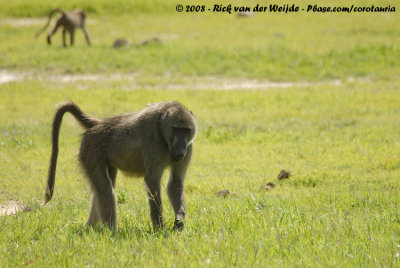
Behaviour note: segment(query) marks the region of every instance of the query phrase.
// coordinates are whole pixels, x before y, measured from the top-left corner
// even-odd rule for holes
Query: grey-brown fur
[[[53,15],[57,12],[61,13],[57,19],[55,25],[52,30],[48,33],[47,37],[47,41],[50,46],[51,44],[51,38],[57,31],[62,26],[63,40],[63,46],[66,47],[66,35],[68,31],[70,38],[70,45],[72,46],[74,43],[74,39],[75,29],[81,28],[85,36],[88,45],[90,45],[90,38],[87,30],[85,24],[86,17],[86,13],[81,9],[77,9],[67,12],[59,8],[55,8],[50,11],[47,22],[44,27],[37,32],[36,37],[38,37],[48,26]]]
[[[169,101],[150,105],[139,112],[123,114],[102,119],[97,119],[84,114],[77,105],[72,102],[66,102],[58,107],[53,123],[52,139],[53,143],[45,200],[45,204],[52,198],[54,187],[58,148],[58,137],[63,115],[69,111],[86,130],[83,135],[79,155],[79,160],[91,186],[93,192],[87,224],[96,225],[99,221],[113,228],[117,228],[117,203],[114,190],[117,172],[118,169],[128,174],[134,174],[144,176],[149,198],[151,217],[154,228],[162,227],[162,206],[160,192],[160,185],[162,174],[166,167],[170,166],[171,173],[167,186],[167,192],[175,213],[175,221],[174,228],[181,229],[185,215],[183,184],[187,169],[191,159],[197,125],[192,113],[179,103],[175,101]]]

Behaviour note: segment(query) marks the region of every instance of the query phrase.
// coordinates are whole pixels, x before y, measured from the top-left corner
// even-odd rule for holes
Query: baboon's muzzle
[[[171,155],[174,161],[179,161],[183,159],[186,155],[187,151],[187,147],[186,140],[184,139],[176,139],[174,143],[171,151]]]
[[[174,152],[174,150],[171,154],[171,155],[173,159],[173,160],[178,161],[182,160],[185,157],[186,153],[186,148],[183,152],[183,150],[181,150]]]

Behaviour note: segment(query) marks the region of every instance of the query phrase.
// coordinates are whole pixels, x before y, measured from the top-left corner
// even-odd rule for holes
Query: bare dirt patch
[[[46,22],[47,18],[21,18],[19,19],[0,19],[0,24],[11,25],[11,26],[20,27],[26,27],[31,26],[44,25]],[[87,24],[92,25],[97,23],[98,22],[94,19],[90,19],[86,21]]]
[[[218,78],[210,76],[206,76],[208,77],[203,77],[189,85],[185,84],[172,84],[166,85],[166,89],[183,89],[187,88],[201,90],[213,89],[220,90],[263,90],[275,88],[305,87],[307,87],[319,84],[320,83],[302,82],[278,81],[278,82],[263,80],[256,79],[236,78]],[[325,84],[341,85],[341,82],[338,80],[323,82]]]
[[[20,211],[24,211],[26,208],[22,205],[15,201],[12,200],[0,205],[0,216],[9,215],[13,215]]]
[[[39,25],[43,24],[44,26],[45,21],[44,19],[34,18],[22,18],[20,19],[0,19],[0,24],[13,25],[11,26],[23,27],[35,25]]]
[[[21,80],[25,77],[24,76],[22,73],[15,73],[9,72],[6,70],[0,70],[0,84],[16,81]]]
[[[83,89],[93,87],[93,83],[101,83],[103,86],[112,85],[112,83],[119,82],[121,89],[126,90],[146,89],[179,90],[183,89],[206,90],[264,90],[286,88],[293,88],[309,87],[321,85],[341,86],[346,82],[350,82],[359,81],[369,83],[368,79],[350,77],[344,80],[333,80],[317,82],[313,82],[271,81],[259,79],[239,78],[230,78],[214,76],[189,77],[185,76],[179,77],[173,77],[167,74],[164,76],[146,78],[137,73],[85,74],[63,74],[41,73],[8,71],[7,69],[0,70],[0,85],[6,83],[27,80],[36,80],[52,82],[58,85],[61,83],[75,84],[76,88]]]

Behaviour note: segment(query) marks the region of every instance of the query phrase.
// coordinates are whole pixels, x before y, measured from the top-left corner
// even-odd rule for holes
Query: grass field
[[[110,6],[108,1],[20,1],[0,2],[0,77],[6,73],[21,76],[21,80],[0,84],[0,205],[16,199],[27,211],[0,218],[0,267],[17,267],[27,265],[35,267],[100,267],[163,266],[196,267],[206,265],[213,267],[323,266],[348,267],[400,267],[400,80],[399,13],[377,14],[262,14],[240,19],[233,15],[176,13],[174,1],[148,1],[144,4],[129,4],[121,0]],[[60,137],[60,150],[54,199],[46,207],[42,206],[51,147],[50,139],[51,123],[56,104],[67,99],[75,101],[87,113],[100,117],[141,109],[151,102],[174,99],[183,103],[193,111],[199,123],[194,155],[185,184],[187,214],[186,227],[180,234],[172,231],[174,215],[163,188],[165,230],[155,233],[151,230],[148,204],[143,180],[118,175],[117,183],[119,231],[115,233],[103,228],[92,229],[85,226],[90,192],[76,160],[81,130],[71,116],[65,116]],[[42,17],[55,4],[69,9],[81,6],[89,11],[89,30],[94,45],[87,47],[82,34],[78,33],[75,48],[61,48],[61,33],[56,34],[52,48],[46,45],[44,35],[34,40],[33,34],[46,20]],[[133,44],[159,36],[163,44],[112,49],[115,38],[128,38]],[[281,169],[290,170],[292,176],[287,180],[278,181],[277,176]],[[218,190],[230,189],[227,197],[218,197]],[[277,186],[268,192],[264,189],[270,181]],[[375,1],[353,1],[359,4],[371,4]],[[251,85],[266,85],[253,91]],[[242,84],[250,85],[250,89],[243,89]]]

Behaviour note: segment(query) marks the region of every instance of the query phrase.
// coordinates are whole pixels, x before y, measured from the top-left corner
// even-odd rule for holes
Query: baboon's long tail
[[[50,12],[48,16],[48,18],[47,22],[43,28],[42,28],[36,33],[35,38],[36,38],[47,28],[50,23],[52,16],[57,12],[61,12],[59,13],[65,14],[65,11],[60,8],[53,8]]]
[[[54,117],[52,131],[52,152],[50,161],[50,165],[48,173],[47,189],[45,195],[45,204],[50,201],[53,195],[55,180],[56,167],[58,154],[58,145],[59,133],[63,117],[66,112],[70,113],[75,117],[82,127],[87,129],[92,127],[99,123],[99,120],[83,113],[81,109],[73,102],[69,101],[61,104],[59,106]]]

